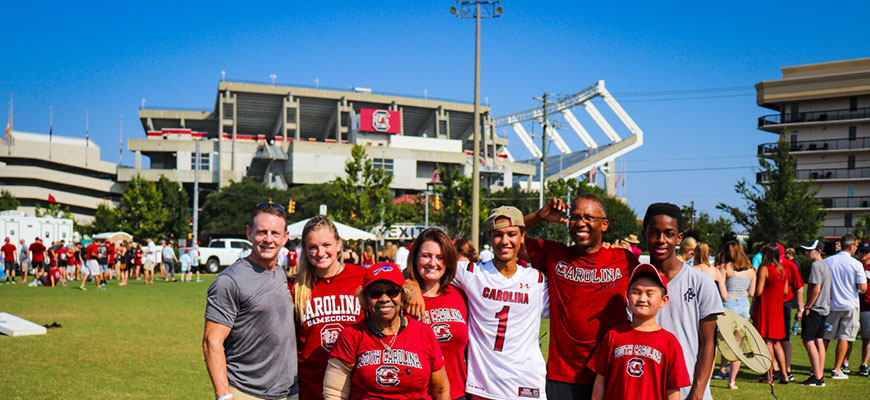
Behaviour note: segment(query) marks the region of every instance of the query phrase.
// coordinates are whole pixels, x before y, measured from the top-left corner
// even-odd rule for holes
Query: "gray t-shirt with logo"
[[[700,320],[712,315],[724,313],[724,308],[716,284],[710,276],[684,263],[681,269],[674,278],[667,283],[669,302],[657,313],[656,320],[661,327],[675,335],[681,345],[689,376],[693,381],[699,346],[699,334]],[[713,400],[708,382],[704,394],[704,400]],[[686,399],[691,387],[681,388],[681,398]]]
[[[832,278],[831,271],[826,262],[822,260],[819,260],[812,263],[810,274],[807,280],[807,283],[821,286],[819,296],[811,308],[814,311],[823,316],[827,316],[830,311],[831,287]]]
[[[269,271],[245,258],[237,261],[219,274],[208,290],[205,318],[232,329],[224,344],[227,366],[227,375],[230,385],[250,395],[268,399],[274,399],[292,396],[298,392],[298,376],[293,301],[288,289],[285,272],[279,268]]]

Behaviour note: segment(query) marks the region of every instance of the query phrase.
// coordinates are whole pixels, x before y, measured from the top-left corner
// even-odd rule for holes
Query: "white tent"
[[[368,232],[345,225],[335,221],[333,221],[338,231],[339,236],[344,240],[378,240],[378,237]],[[303,229],[305,225],[310,219],[306,219],[301,221],[288,225],[287,229],[289,233],[289,237],[292,239],[297,239],[301,238]]]
[[[123,240],[130,242],[133,238],[131,234],[121,231],[115,232],[105,232],[97,234],[92,237],[95,239],[101,239],[109,241],[110,243],[114,243],[119,242]]]

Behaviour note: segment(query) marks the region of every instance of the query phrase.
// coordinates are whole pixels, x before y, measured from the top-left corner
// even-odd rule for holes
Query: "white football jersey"
[[[546,398],[545,390],[546,378],[546,364],[540,349],[539,338],[541,316],[549,318],[549,301],[546,277],[534,268],[519,267],[512,277],[506,278],[495,267],[492,261],[477,263],[459,263],[453,284],[463,290],[467,296],[469,337],[466,393],[491,399]]]

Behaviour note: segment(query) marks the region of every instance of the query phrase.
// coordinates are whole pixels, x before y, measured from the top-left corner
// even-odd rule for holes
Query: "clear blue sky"
[[[0,21],[3,43],[0,53],[0,97],[15,96],[15,129],[47,134],[49,106],[54,108],[54,134],[84,137],[86,111],[90,112],[90,137],[101,146],[103,160],[118,162],[119,116],[124,115],[124,138],[145,136],[136,114],[143,97],[147,105],[213,108],[220,71],[226,70],[227,79],[265,81],[274,73],[280,83],[347,87],[354,85],[389,92],[468,100],[473,96],[474,20],[454,18],[447,10],[455,2],[445,1],[207,2],[191,5],[184,2],[17,2],[5,4]],[[645,146],[620,159],[619,169],[628,172],[624,195],[640,216],[650,202],[663,201],[686,204],[695,199],[696,207],[718,216],[716,202],[740,203],[732,187],[741,176],[754,181],[756,144],[776,140],[774,135],[756,130],[756,118],[771,111],[755,106],[754,83],[781,77],[779,67],[870,56],[867,23],[870,7],[866,1],[840,2],[833,6],[808,1],[782,2],[538,2],[505,0],[503,17],[483,21],[481,98],[487,98],[497,116],[534,107],[533,95],[574,93],[601,79],[645,132]],[[511,131],[498,130],[511,139],[511,150],[518,159],[529,155]],[[702,89],[736,88],[709,92],[640,96],[636,93]],[[563,135],[574,149],[582,148],[575,134],[563,129]],[[590,122],[585,124],[600,142],[606,142]],[[9,107],[2,107],[0,117],[5,124]],[[132,164],[132,153],[125,152],[125,164]]]

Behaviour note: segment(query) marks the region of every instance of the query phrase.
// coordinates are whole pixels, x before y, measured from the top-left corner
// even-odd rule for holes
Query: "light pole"
[[[480,191],[480,173],[479,169],[480,159],[480,112],[479,108],[480,98],[479,88],[480,64],[480,18],[485,17],[492,18],[499,17],[503,11],[503,7],[497,5],[500,0],[455,0],[461,7],[451,6],[450,13],[461,18],[476,18],[475,45],[474,88],[473,123],[473,154],[472,177],[472,203],[471,240],[475,248],[479,250],[479,243],[480,229],[479,225],[480,213],[479,203]],[[481,15],[481,5],[485,6],[486,15]]]

